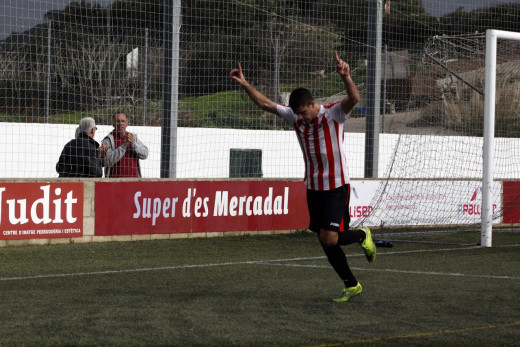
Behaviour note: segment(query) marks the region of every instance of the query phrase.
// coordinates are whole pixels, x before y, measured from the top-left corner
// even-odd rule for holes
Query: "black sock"
[[[346,245],[354,243],[359,243],[363,242],[366,236],[365,232],[361,230],[357,229],[355,230],[347,230],[343,232],[339,232],[338,235],[338,244],[341,245]]]
[[[357,285],[357,281],[350,269],[348,265],[346,257],[344,253],[339,244],[331,247],[327,247],[323,246],[323,249],[327,257],[329,262],[338,275],[344,282],[346,287],[351,287]]]

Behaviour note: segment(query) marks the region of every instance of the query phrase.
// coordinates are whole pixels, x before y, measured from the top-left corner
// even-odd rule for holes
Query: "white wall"
[[[294,131],[243,130],[204,128],[178,128],[178,149],[177,178],[229,178],[229,157],[231,148],[262,149],[263,174],[264,178],[303,178],[304,172],[303,158]],[[394,171],[393,177],[450,178],[479,178],[481,174],[481,139],[466,137],[380,134],[380,146],[379,177],[385,177],[390,166]],[[55,166],[64,145],[73,137],[77,125],[10,123],[0,123],[0,178],[46,178],[57,177]],[[520,178],[520,139],[497,139],[495,155],[495,178]],[[141,162],[144,178],[158,178],[160,174],[160,140],[161,132],[159,127],[130,126],[128,130],[135,133],[149,147],[149,158]],[[362,178],[364,174],[364,154],[365,136],[361,133],[345,133],[345,145],[351,178]],[[112,126],[99,124],[95,139],[100,142],[106,134],[112,130]]]

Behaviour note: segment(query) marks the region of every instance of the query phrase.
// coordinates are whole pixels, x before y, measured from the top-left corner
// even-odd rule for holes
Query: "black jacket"
[[[102,177],[102,167],[101,160],[97,156],[97,149],[100,145],[95,140],[91,138],[85,133],[81,133],[78,138],[72,140],[66,144],[62,151],[58,162],[56,165],[56,170],[60,177]]]

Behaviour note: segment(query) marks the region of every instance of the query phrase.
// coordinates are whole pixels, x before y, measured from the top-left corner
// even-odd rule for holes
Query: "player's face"
[[[303,106],[293,109],[293,112],[298,116],[298,120],[303,121],[307,123],[311,123],[313,121],[317,114],[315,110],[315,104],[313,100],[309,105]]]
[[[126,115],[124,114],[116,114],[113,121],[113,125],[116,132],[119,136],[123,137],[126,133],[126,129],[128,125],[128,121]]]

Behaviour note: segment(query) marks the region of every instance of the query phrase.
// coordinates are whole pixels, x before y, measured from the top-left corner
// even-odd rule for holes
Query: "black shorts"
[[[319,191],[307,189],[307,202],[310,219],[309,229],[314,232],[318,233],[321,229],[339,232],[348,230],[350,219],[349,211],[350,189],[350,183],[341,187],[331,190],[323,191]]]

